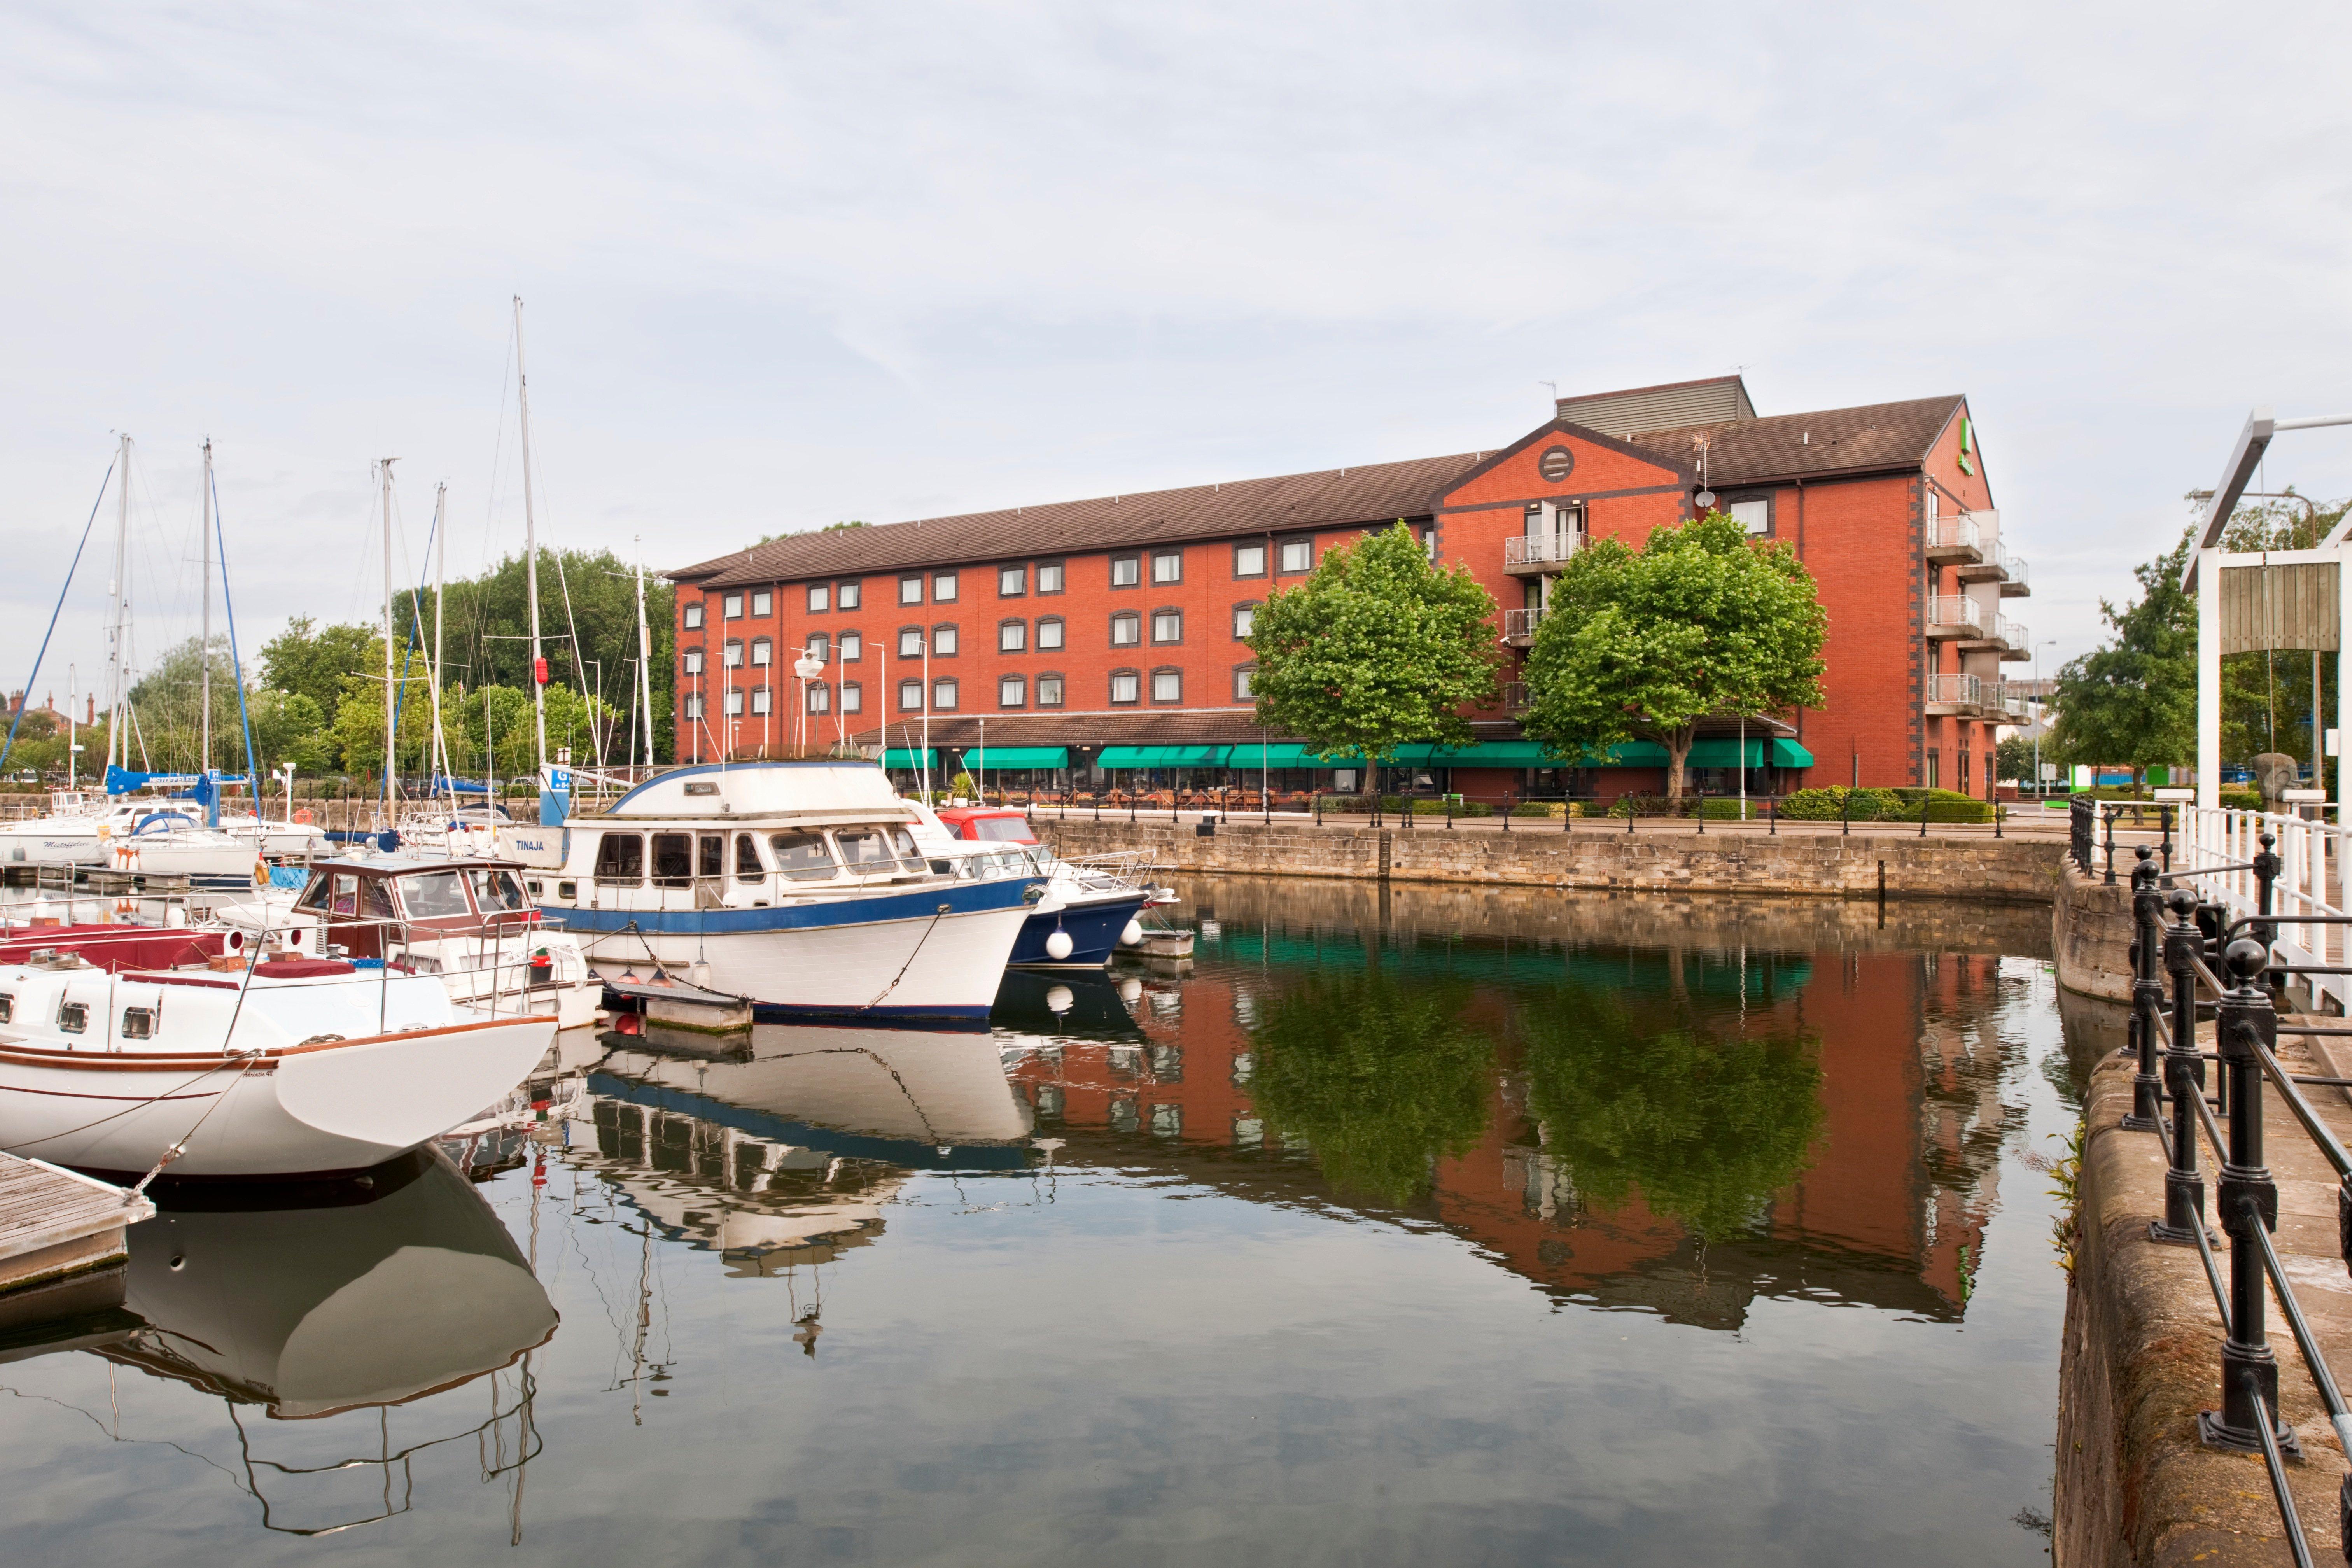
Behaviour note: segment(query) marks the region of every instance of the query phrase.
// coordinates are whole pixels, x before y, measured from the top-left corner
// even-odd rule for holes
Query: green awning
[[[1223,766],[1230,748],[1221,745],[1164,745],[1160,746],[1117,746],[1105,748],[1097,758],[1096,765],[1104,769],[1136,769],[1188,766]]]
[[[1401,748],[1399,760],[1436,766],[1514,769],[1556,767],[1563,765],[1559,759],[1550,755],[1542,742],[1530,740],[1512,742],[1486,742],[1463,747],[1421,746]]]
[[[935,769],[939,766],[937,752],[905,749],[889,749],[885,752],[881,763],[886,769],[907,770],[921,770],[927,763]]]
[[[1794,740],[1776,739],[1771,742],[1769,755],[1771,767],[1800,769],[1815,765],[1815,759],[1809,750]]]
[[[1705,768],[1734,768],[1741,765],[1741,742],[1735,737],[1716,737],[1695,741],[1686,758],[1687,766]],[[1764,737],[1753,737],[1745,742],[1745,765],[1750,769],[1763,766]]]
[[[964,752],[961,763],[967,771],[1013,769],[1058,769],[1069,766],[1068,750],[1064,747],[976,747]]]
[[[1361,769],[1362,759],[1343,757],[1328,760],[1317,756],[1309,748],[1297,742],[1272,742],[1268,743],[1245,743],[1228,748],[1227,766],[1246,771],[1260,768],[1324,770],[1338,768]]]
[[[1670,760],[1666,749],[1659,743],[1647,742],[1633,742],[1612,746],[1600,755],[1587,752],[1580,764],[1589,767],[1666,768]]]

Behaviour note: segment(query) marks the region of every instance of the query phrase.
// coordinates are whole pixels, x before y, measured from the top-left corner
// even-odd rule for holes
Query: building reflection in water
[[[1039,1131],[1066,1141],[1066,1164],[1160,1168],[1244,1196],[1444,1227],[1559,1300],[1642,1310],[1690,1324],[1737,1329],[1758,1297],[1869,1303],[1944,1321],[1964,1313],[1994,1200],[1999,1152],[2012,1117],[1999,1090],[2019,1051],[2000,1037],[2001,1009],[2051,1002],[2042,964],[1998,955],[2023,948],[2011,921],[1929,934],[1965,951],[1919,952],[1919,931],[1822,931],[1838,947],[1777,952],[1750,910],[1720,913],[1732,929],[1636,931],[1641,945],[1612,943],[1605,907],[1580,935],[1497,942],[1444,929],[1381,930],[1390,900],[1318,919],[1271,900],[1255,908],[1213,886],[1195,892],[1207,929],[1192,968],[1008,986],[994,1021]]]

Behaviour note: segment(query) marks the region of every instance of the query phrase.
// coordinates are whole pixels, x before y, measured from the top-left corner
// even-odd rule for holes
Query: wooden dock
[[[154,1215],[154,1205],[142,1195],[133,1199],[124,1189],[38,1161],[0,1154],[0,1309],[16,1309],[15,1296],[120,1263],[126,1256],[126,1227]]]

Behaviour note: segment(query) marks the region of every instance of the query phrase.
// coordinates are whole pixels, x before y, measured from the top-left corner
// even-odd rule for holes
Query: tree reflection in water
[[[1307,1142],[1323,1174],[1335,1187],[1391,1205],[1407,1205],[1429,1191],[1433,1160],[1464,1154],[1485,1131],[1496,1044],[1462,1018],[1473,994],[1465,983],[1404,985],[1378,970],[1351,975],[1313,977],[1275,1003],[1254,1034],[1257,1060],[1253,1088],[1255,1105],[1270,1131]]]
[[[1676,1219],[1703,1240],[1754,1228],[1769,1199],[1801,1174],[1822,1121],[1818,1036],[1786,1030],[1748,1037],[1722,1036],[1688,1023],[1650,1033],[1610,994],[1571,985],[1520,1014],[1529,1115],[1538,1122],[1547,1152],[1571,1174],[1580,1199],[1598,1207],[1617,1207],[1637,1186],[1652,1212]]]

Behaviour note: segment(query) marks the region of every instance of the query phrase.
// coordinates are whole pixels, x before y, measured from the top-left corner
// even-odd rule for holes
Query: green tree
[[[1377,761],[1391,758],[1400,744],[1414,742],[1466,742],[1471,733],[1462,710],[1491,704],[1500,654],[1496,642],[1494,599],[1462,565],[1439,570],[1402,520],[1391,529],[1328,552],[1304,584],[1276,594],[1257,611],[1247,644],[1258,663],[1252,685],[1258,725],[1299,737],[1320,756],[1353,755]]]
[[[1998,742],[1996,757],[1997,779],[2003,782],[2026,782],[2032,781],[2035,753],[2033,742],[2021,735],[2011,733]]]
[[[373,649],[381,670],[381,639],[375,628],[353,625],[318,626],[307,616],[293,617],[278,636],[265,643],[260,650],[259,672],[262,684],[273,689],[307,696],[326,722],[331,725],[343,689],[343,677],[361,668]]]
[[[1656,529],[1638,552],[1615,541],[1599,541],[1573,557],[1556,584],[1526,666],[1530,707],[1524,728],[1565,757],[1637,740],[1655,742],[1669,752],[1668,794],[1683,794],[1687,756],[1701,721],[1820,704],[1826,622],[1811,576],[1786,542],[1753,542],[1740,523],[1717,512],[1682,524]]]
[[[1258,1063],[1252,1088],[1255,1104],[1271,1130],[1307,1139],[1325,1176],[1336,1186],[1392,1205],[1405,1205],[1428,1190],[1433,1160],[1465,1153],[1485,1130],[1495,1050],[1493,1040],[1464,1021],[1470,989],[1458,982],[1410,989],[1378,970],[1352,975],[1313,977],[1274,1005],[1254,1037]]]
[[[1689,1025],[1654,1032],[1639,1026],[1613,996],[1572,985],[1523,1014],[1528,1115],[1541,1127],[1547,1151],[1570,1170],[1583,1198],[1605,1208],[1622,1204],[1636,1187],[1653,1212],[1676,1219],[1702,1238],[1716,1239],[1752,1227],[1765,1204],[1802,1172],[1823,1118],[1817,1040],[1798,1033],[1725,1037]]]
[[[2067,662],[2059,672],[2052,703],[2056,711],[2043,751],[2061,763],[2129,766],[2141,775],[2149,765],[2179,762],[2195,751],[2197,613],[2194,599],[2179,583],[2194,537],[2186,533],[2171,551],[2134,569],[2142,594],[2120,608],[2103,598],[2099,609],[2112,634],[2105,647]]]
[[[444,693],[445,728],[448,735],[452,765],[461,776],[481,778],[489,741],[495,741],[496,773],[501,780],[529,776],[537,769],[536,731],[530,692],[525,689],[502,686]],[[587,762],[593,748],[589,705],[571,688],[550,684],[546,695],[549,760],[553,761],[558,748],[571,747],[576,763]],[[609,708],[597,709],[597,721],[609,723],[615,716]]]

